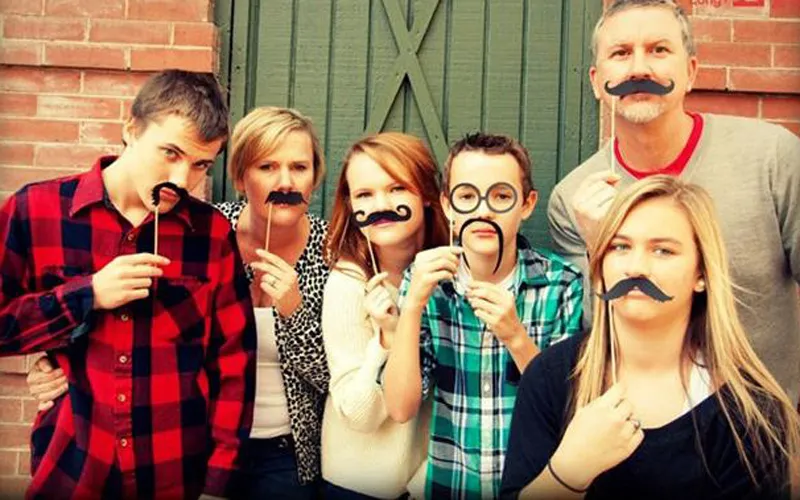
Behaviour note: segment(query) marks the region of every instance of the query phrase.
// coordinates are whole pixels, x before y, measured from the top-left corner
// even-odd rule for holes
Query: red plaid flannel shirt
[[[241,442],[249,436],[254,400],[256,335],[248,284],[232,231],[224,216],[206,203],[187,198],[159,220],[159,252],[171,260],[162,277],[155,280],[150,296],[114,310],[92,310],[93,296],[90,276],[119,255],[153,251],[153,214],[135,228],[109,203],[100,172],[114,158],[102,158],[86,173],[27,186],[8,199],[0,211],[0,356],[50,351],[69,380],[69,392],[56,400],[54,408],[38,414],[32,435],[32,480],[27,497],[56,498],[197,498],[202,492],[219,496],[227,495]]]

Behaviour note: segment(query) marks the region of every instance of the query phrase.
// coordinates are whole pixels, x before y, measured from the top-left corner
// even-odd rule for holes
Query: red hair
[[[351,223],[352,209],[350,202],[350,190],[347,180],[348,165],[353,156],[360,153],[365,154],[378,164],[395,180],[422,198],[425,207],[424,220],[425,238],[421,250],[447,244],[449,227],[439,201],[440,190],[438,169],[435,161],[423,141],[413,136],[397,132],[384,132],[364,137],[351,146],[345,155],[336,191],[326,245],[326,259],[331,267],[341,259],[351,261],[360,267],[367,277],[373,276],[366,239],[355,225]]]

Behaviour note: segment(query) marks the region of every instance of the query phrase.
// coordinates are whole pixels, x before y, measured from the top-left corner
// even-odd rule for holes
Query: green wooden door
[[[548,246],[546,202],[555,183],[597,148],[597,109],[587,80],[589,35],[602,5],[596,0],[263,0],[240,1],[217,0],[216,15],[222,36],[222,80],[230,86],[231,116],[234,123],[254,106],[271,105],[295,107],[311,117],[319,130],[330,168],[324,185],[314,197],[311,210],[327,216],[343,156],[348,145],[368,131],[401,130],[425,138],[441,165],[445,158],[448,144],[470,131],[481,130],[512,135],[529,148],[534,164],[534,183],[540,195],[539,206],[523,231],[537,245]],[[214,200],[235,196],[219,165],[214,178]]]

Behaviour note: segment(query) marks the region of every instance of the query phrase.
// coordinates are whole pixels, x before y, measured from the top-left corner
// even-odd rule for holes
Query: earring
[[[696,292],[701,292],[705,291],[705,285],[706,287],[705,280],[701,278],[700,278],[697,283],[695,289]]]

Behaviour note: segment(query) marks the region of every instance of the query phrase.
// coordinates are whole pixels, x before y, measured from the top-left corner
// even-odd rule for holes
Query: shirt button
[[[122,364],[124,364],[128,362],[128,358],[125,354],[119,356],[118,361]]]
[[[121,447],[126,448],[128,445],[129,444],[127,439],[125,438],[121,438],[119,442],[119,443]]]
[[[120,315],[120,319],[124,322],[128,321],[129,319],[129,315],[125,313],[124,313]]]
[[[489,393],[491,389],[491,386],[488,382],[483,385],[483,389],[485,393]]]
[[[128,234],[126,239],[130,242],[134,241],[135,237],[135,234],[131,232],[131,233]]]
[[[127,399],[125,395],[126,394],[118,394],[117,398],[120,403],[124,403]]]

